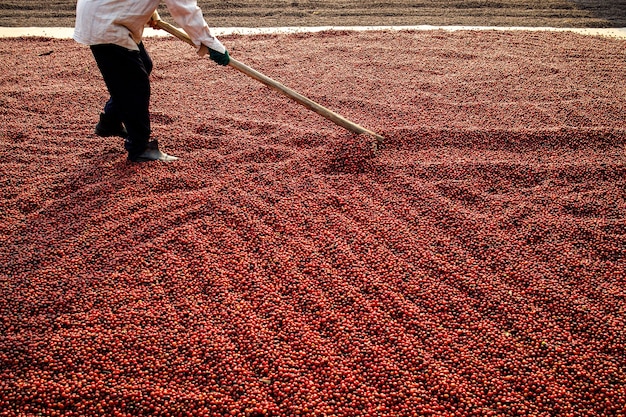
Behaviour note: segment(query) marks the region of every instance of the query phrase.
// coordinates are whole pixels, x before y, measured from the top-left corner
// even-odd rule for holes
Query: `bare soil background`
[[[377,0],[284,0],[210,1],[200,0],[199,2],[210,25],[214,27],[263,27],[286,26],[369,25],[466,25],[521,26],[588,27],[626,27],[626,0],[502,0],[498,1],[480,0],[467,1],[457,0],[422,1],[402,0],[388,0],[384,2]],[[75,0],[64,0],[44,2],[37,0],[2,0],[0,4],[0,26],[11,27],[70,27],[74,25]],[[165,18],[169,17],[163,5],[161,15]]]

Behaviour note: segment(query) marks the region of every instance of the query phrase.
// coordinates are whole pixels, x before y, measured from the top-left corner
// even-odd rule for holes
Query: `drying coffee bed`
[[[0,415],[219,416],[617,416],[626,414],[626,163],[625,41],[564,33],[520,32],[330,32],[290,35],[232,36],[221,38],[233,56],[340,114],[386,137],[386,145],[373,156],[365,138],[348,132],[238,72],[197,57],[192,49],[173,38],[145,40],[154,60],[152,112],[153,133],[165,151],[182,158],[174,163],[129,164],[120,138],[99,138],[92,133],[107,92],[88,49],[69,40],[0,39],[0,355]]]

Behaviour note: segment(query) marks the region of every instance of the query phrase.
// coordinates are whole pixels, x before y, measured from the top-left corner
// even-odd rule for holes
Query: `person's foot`
[[[133,162],[139,162],[158,161],[170,162],[178,160],[179,158],[167,154],[159,150],[158,145],[158,140],[149,141],[146,149],[142,153],[132,159],[129,155],[129,159]]]
[[[99,121],[95,128],[95,134],[99,136],[104,137],[118,136],[124,138],[128,137],[128,132],[121,122],[113,120],[108,116],[104,113],[101,113]]]

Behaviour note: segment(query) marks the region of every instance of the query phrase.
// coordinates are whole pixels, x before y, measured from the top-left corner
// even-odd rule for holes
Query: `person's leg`
[[[112,115],[117,115],[124,124],[128,132],[128,136],[125,142],[125,147],[129,154],[129,159],[134,160],[146,149],[151,132],[150,128],[149,105],[150,93],[149,72],[152,68],[152,62],[141,44],[141,51],[134,51],[115,45],[106,44],[92,46],[91,49],[111,97],[105,108],[105,113],[107,105]]]
[[[105,105],[103,110],[100,114],[99,120],[95,128],[95,134],[102,137],[118,136],[124,138],[128,137],[128,133],[121,120],[121,118],[112,99],[109,99]]]
[[[138,46],[139,48],[140,56],[141,58],[147,73],[149,75],[151,74],[153,67],[153,62],[145,47],[141,41]]]
[[[95,132],[98,135],[103,137],[118,136],[125,138],[129,135],[122,123],[122,117],[113,99],[111,97],[105,105],[103,111],[100,115],[100,119],[96,127]],[[139,44],[140,56],[148,75],[152,72],[153,64],[152,60],[142,42]]]

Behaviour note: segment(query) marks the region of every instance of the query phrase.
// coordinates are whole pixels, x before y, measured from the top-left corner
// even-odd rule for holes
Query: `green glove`
[[[209,48],[209,52],[210,58],[218,64],[224,66],[228,65],[230,61],[230,58],[227,50],[223,54],[219,52]]]

